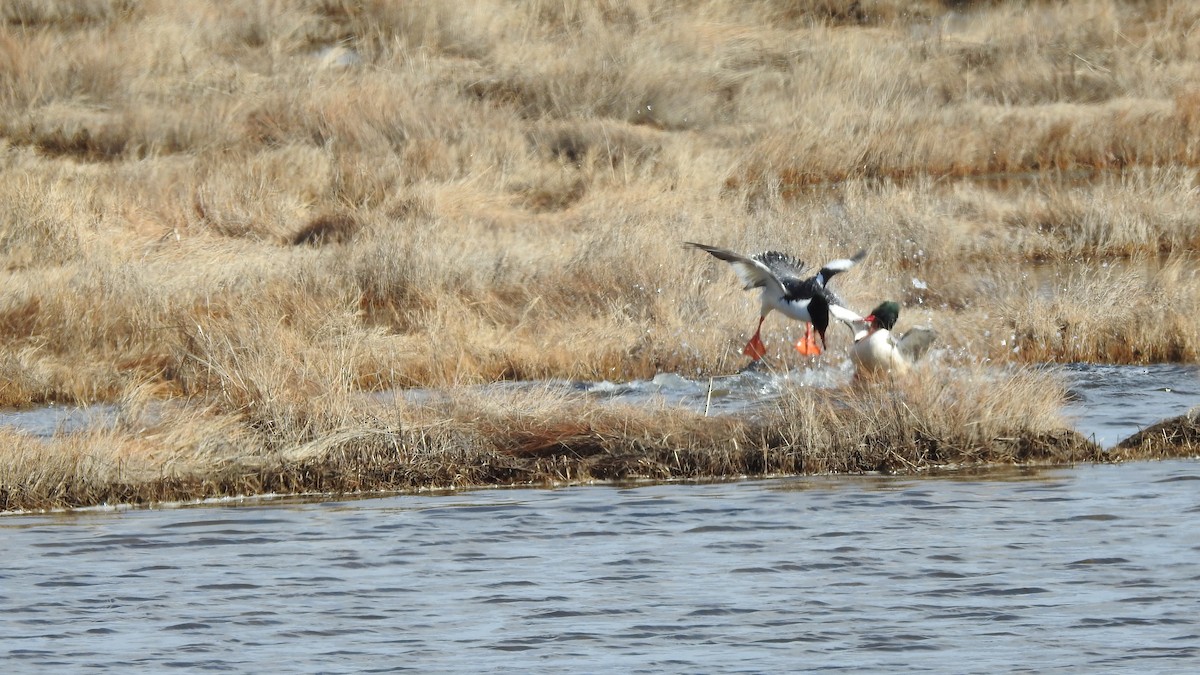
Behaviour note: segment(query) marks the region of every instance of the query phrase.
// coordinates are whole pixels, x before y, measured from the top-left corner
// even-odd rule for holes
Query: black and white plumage
[[[901,375],[906,374],[928,349],[936,337],[936,333],[930,328],[912,328],[901,336],[892,332],[899,318],[900,308],[899,302],[887,301],[875,308],[867,317],[857,322],[850,322],[851,329],[855,331],[855,343],[851,350],[851,359],[856,367],[856,374],[862,376],[873,376],[882,374]]]
[[[832,318],[846,322],[861,321],[861,317],[846,307],[844,302],[827,287],[832,277],[851,268],[866,256],[866,250],[861,250],[852,257],[828,262],[815,274],[807,278],[803,277],[804,263],[790,255],[776,251],[746,255],[704,244],[685,242],[685,247],[703,250],[717,258],[731,264],[745,290],[762,289],[760,316],[756,331],[742,352],[756,361],[767,351],[761,339],[761,325],[771,311],[778,311],[788,317],[806,323],[805,336],[796,343],[796,349],[803,355],[818,355],[821,350],[811,337],[814,327],[824,345],[826,331]]]

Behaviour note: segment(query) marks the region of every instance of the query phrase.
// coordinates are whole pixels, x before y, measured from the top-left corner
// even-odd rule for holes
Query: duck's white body
[[[936,333],[931,328],[914,328],[899,336],[890,331],[899,316],[899,303],[888,302],[881,305],[870,315],[861,321],[847,323],[855,333],[855,342],[850,352],[851,361],[855,364],[857,376],[874,376],[882,374],[898,376],[908,373],[916,361],[920,359],[936,337]]]
[[[850,355],[858,373],[871,375],[883,373],[902,375],[909,371],[915,358],[901,350],[904,340],[915,338],[916,334],[927,329],[914,329],[899,340],[888,329],[877,329],[853,345]]]
[[[809,310],[813,297],[801,298],[791,298],[786,295],[765,288],[762,294],[760,316],[766,316],[772,309],[794,320],[813,324],[813,319]],[[861,321],[861,317],[852,310],[838,304],[828,304],[828,312],[831,319],[846,322]],[[841,302],[834,296],[836,302]]]

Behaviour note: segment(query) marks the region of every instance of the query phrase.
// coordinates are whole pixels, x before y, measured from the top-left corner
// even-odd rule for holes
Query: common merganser
[[[908,372],[911,367],[927,351],[937,334],[930,328],[913,328],[899,337],[892,332],[900,314],[900,306],[898,302],[888,301],[882,303],[860,321],[851,323],[851,329],[855,331],[855,341],[850,354],[858,375],[873,375],[887,373],[900,376]]]
[[[805,335],[794,345],[798,352],[807,357],[822,353],[812,336],[814,327],[823,345],[831,317],[848,323],[863,320],[859,315],[845,307],[845,303],[827,287],[829,280],[837,274],[847,270],[866,256],[867,250],[861,250],[850,258],[830,261],[814,275],[806,279],[801,276],[805,264],[793,256],[773,250],[747,256],[717,247],[691,242],[684,242],[685,247],[700,249],[732,265],[745,290],[762,288],[760,316],[755,333],[742,352],[756,361],[765,356],[766,348],[761,339],[761,327],[765,318],[774,309],[792,319],[805,322]]]

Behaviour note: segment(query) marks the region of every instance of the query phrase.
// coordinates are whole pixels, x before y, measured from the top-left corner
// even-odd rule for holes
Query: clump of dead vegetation
[[[1113,455],[1064,426],[1057,412],[1064,392],[1053,374],[1044,371],[935,367],[900,381],[828,388],[796,387],[748,414],[707,416],[702,412],[673,406],[633,407],[599,401],[559,388],[457,388],[413,400],[357,396],[298,399],[255,410],[248,403],[216,402],[208,407],[152,404],[153,398],[124,401],[111,428],[42,439],[7,431],[4,469],[0,473],[0,509],[46,509],[109,503],[152,503],[266,493],[357,493],[487,485],[543,485],[641,479],[659,480],[719,478],[806,473],[921,472],[937,468],[1076,463],[1140,457],[1139,449]],[[1153,456],[1171,456],[1172,449],[1157,446]]]
[[[1164,458],[1200,454],[1200,406],[1178,417],[1162,421],[1144,429],[1117,444],[1111,453],[1117,458]]]

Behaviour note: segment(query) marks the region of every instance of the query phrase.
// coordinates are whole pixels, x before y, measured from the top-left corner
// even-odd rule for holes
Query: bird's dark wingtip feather
[[[685,248],[693,248],[702,250],[719,259],[725,261],[732,263],[743,262],[743,257],[736,253],[718,247],[692,242],[683,242]]]
[[[805,263],[792,255],[772,250],[753,255],[751,258],[766,265],[779,278],[793,277],[798,278],[803,272],[806,267]]]

